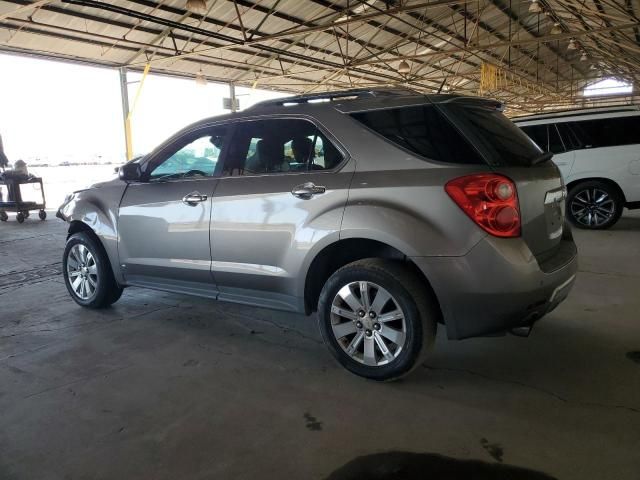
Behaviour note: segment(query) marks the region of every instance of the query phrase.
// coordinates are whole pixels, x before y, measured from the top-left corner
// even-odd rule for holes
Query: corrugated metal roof
[[[579,95],[586,83],[611,75],[636,83],[640,72],[640,0],[537,0],[541,12],[531,12],[531,0],[404,0],[208,0],[206,14],[197,14],[186,10],[186,0],[119,0],[111,2],[85,0],[37,1],[0,1],[0,50],[11,51],[138,69],[151,62],[152,71],[191,77],[201,70],[211,80],[232,81],[240,85],[294,92],[308,92],[362,87],[405,86],[428,92],[442,90],[469,95],[479,94],[481,64],[497,65],[500,77],[494,87],[482,93],[505,101],[513,110],[532,111],[545,108],[575,105],[585,100]],[[402,59],[409,63],[409,73],[397,72]]]

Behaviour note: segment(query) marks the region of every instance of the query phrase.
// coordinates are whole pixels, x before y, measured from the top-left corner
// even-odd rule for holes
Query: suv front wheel
[[[63,255],[63,274],[66,287],[74,301],[84,307],[97,309],[107,307],[119,299],[123,290],[115,281],[107,255],[102,248],[92,236],[85,232],[78,232],[68,238]]]
[[[398,262],[380,259],[364,259],[349,264],[336,271],[327,281],[320,295],[318,311],[320,329],[325,342],[338,362],[354,374],[376,380],[390,380],[402,377],[421,364],[434,341],[437,326],[435,310],[429,293],[419,278],[410,269]]]

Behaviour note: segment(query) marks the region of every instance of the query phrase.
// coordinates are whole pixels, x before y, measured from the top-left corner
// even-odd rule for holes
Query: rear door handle
[[[311,182],[306,182],[306,183],[298,185],[294,187],[291,193],[295,196],[299,198],[305,199],[309,199],[318,194],[322,194],[326,192],[326,188],[323,186],[317,186]]]
[[[183,197],[182,202],[190,206],[195,206],[199,203],[203,202],[207,200],[207,195],[200,194],[197,190],[188,194]]]

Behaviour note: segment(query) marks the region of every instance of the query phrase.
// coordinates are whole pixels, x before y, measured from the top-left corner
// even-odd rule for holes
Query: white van
[[[606,107],[567,111],[513,118],[515,123],[544,150],[554,153],[553,161],[558,165],[568,189],[567,206],[568,217],[576,227],[590,229],[606,229],[617,222],[625,206],[630,209],[640,208],[640,106],[611,108]]]

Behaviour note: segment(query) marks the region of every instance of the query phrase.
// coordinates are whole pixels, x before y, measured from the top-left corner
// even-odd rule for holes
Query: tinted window
[[[460,122],[464,129],[474,136],[480,147],[487,152],[488,157],[492,163],[508,166],[528,166],[542,154],[542,150],[517,126],[499,111],[492,108],[477,107],[468,105],[451,103],[446,106],[447,110],[451,112]]]
[[[553,124],[548,125],[549,144],[548,151],[555,153],[563,153],[566,151],[562,140],[555,125]]]
[[[223,170],[225,176],[272,174],[315,170],[332,169],[339,165],[343,158],[339,151],[312,123],[302,120],[275,119],[271,120],[248,121],[236,124],[235,129]]]
[[[579,138],[582,144],[586,148],[593,148],[632,144],[636,144],[640,143],[640,116],[634,116],[630,117],[608,118],[603,119],[591,120],[568,122],[569,126]]]
[[[227,127],[214,127],[206,130],[188,134],[177,142],[169,155],[164,158],[152,168],[149,179],[153,181],[202,176],[213,176],[222,151],[227,132]]]
[[[460,163],[483,163],[479,155],[449,121],[440,114],[435,107],[429,105],[380,110],[351,114],[354,118],[395,144],[423,157],[443,162]]]
[[[548,140],[547,125],[532,125],[520,127],[533,141],[537,143],[539,147],[543,150],[548,151]]]
[[[557,123],[556,127],[560,134],[565,145],[567,150],[574,150],[582,148],[582,144],[574,131],[568,123]]]

